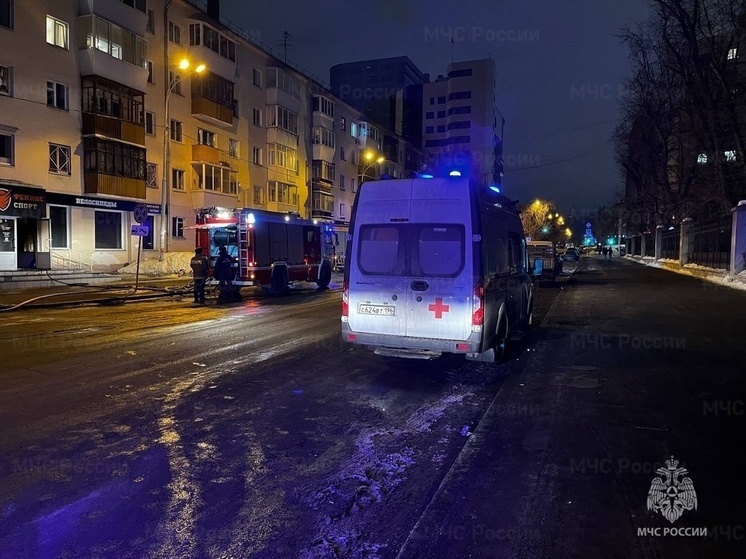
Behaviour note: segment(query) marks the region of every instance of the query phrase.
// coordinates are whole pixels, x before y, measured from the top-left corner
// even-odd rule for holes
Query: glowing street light
[[[161,229],[160,236],[161,260],[164,252],[169,252],[168,222],[170,218],[170,190],[168,182],[168,178],[170,165],[170,98],[172,93],[180,83],[188,77],[195,73],[202,73],[206,68],[205,64],[199,64],[187,73],[183,75],[177,75],[167,89],[165,97],[163,152],[162,198],[161,205]],[[184,71],[189,69],[191,64],[188,59],[184,58],[179,62],[178,66],[179,70]]]

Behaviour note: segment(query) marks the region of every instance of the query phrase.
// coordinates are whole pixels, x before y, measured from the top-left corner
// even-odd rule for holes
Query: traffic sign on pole
[[[132,225],[131,234],[134,236],[144,237],[149,235],[149,227],[146,225]]]
[[[137,204],[134,209],[134,218],[137,223],[143,223],[147,220],[149,213],[148,207],[143,204]]]

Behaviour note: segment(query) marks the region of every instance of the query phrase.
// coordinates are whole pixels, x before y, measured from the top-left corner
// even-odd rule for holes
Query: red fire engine
[[[246,208],[229,209],[215,208],[205,208],[198,211],[196,230],[196,246],[201,247],[213,267],[220,247],[225,246],[229,254],[236,258],[234,284],[241,286],[258,286],[277,294],[284,293],[292,282],[315,282],[320,288],[326,288],[331,280],[332,265],[329,259],[325,257],[326,249],[322,235],[322,225],[300,218],[298,214],[286,214]]]

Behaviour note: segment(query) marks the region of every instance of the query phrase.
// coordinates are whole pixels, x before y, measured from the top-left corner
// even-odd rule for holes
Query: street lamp
[[[188,77],[195,73],[200,73],[204,71],[206,67],[204,64],[199,64],[186,74],[177,76],[170,84],[166,91],[165,98],[163,152],[162,194],[161,209],[161,231],[160,235],[161,259],[162,261],[164,252],[169,252],[168,220],[170,217],[170,190],[168,182],[170,163],[170,98],[172,93],[178,85]],[[177,67],[182,71],[190,69],[190,62],[186,59],[182,59]]]
[[[361,179],[358,184],[362,184],[367,176],[366,174],[368,170],[377,164],[384,163],[385,159],[382,155],[374,159],[374,153],[370,151],[364,152],[364,160],[371,162],[366,166],[365,166],[360,177]]]

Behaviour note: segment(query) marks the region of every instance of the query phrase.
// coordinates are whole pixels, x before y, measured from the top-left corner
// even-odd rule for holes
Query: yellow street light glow
[[[196,73],[200,73],[205,70],[206,66],[203,64],[201,64],[197,66],[195,70]]]
[[[365,155],[366,160],[371,160],[373,158],[373,154],[370,152],[366,152]]]
[[[381,163],[385,161],[384,157],[379,157],[376,161],[377,163]]]
[[[190,64],[188,60],[186,59],[182,59],[179,64],[179,69],[184,70],[186,70],[189,66]]]

